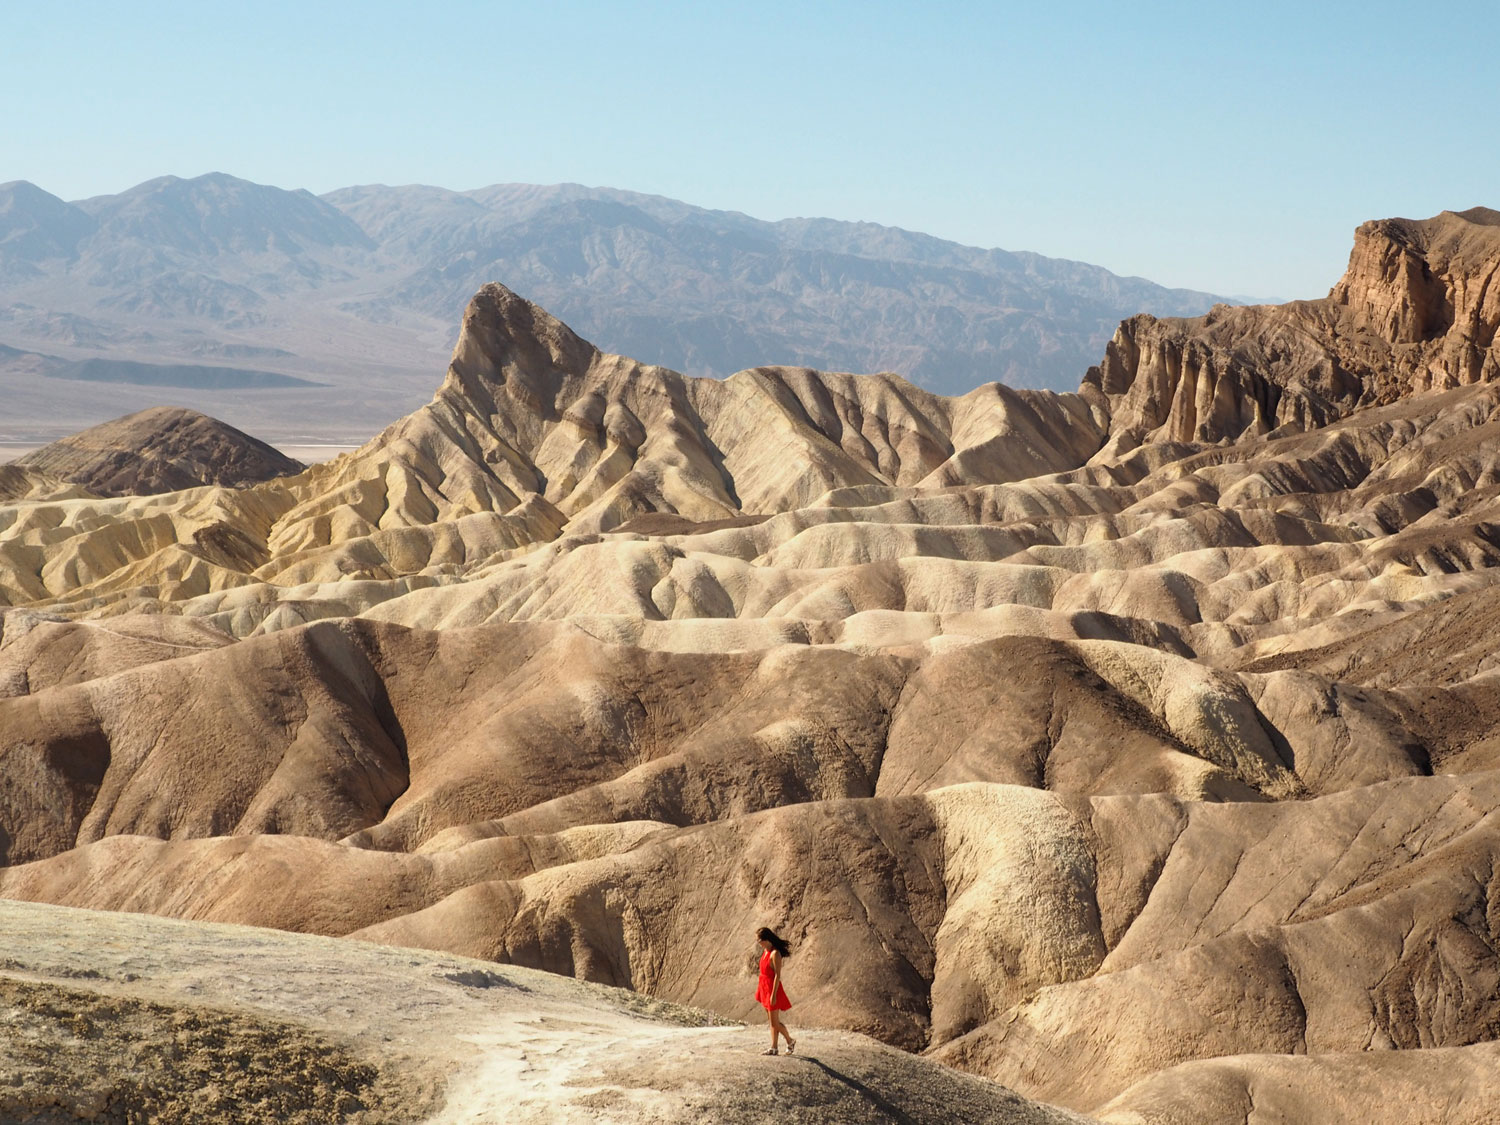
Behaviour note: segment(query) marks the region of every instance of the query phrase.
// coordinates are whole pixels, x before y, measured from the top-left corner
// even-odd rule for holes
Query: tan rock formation
[[[1416,392],[1473,384],[1500,376],[1500,212],[1478,207],[1421,221],[1394,219],[1363,224],[1357,231],[1346,274],[1325,299],[1277,306],[1217,307],[1202,318],[1158,320],[1144,314],[1125,321],[1085,384],[1109,403],[1114,448],[1130,448],[1144,439],[1212,442],[1287,427],[1299,431],[1321,426],[1359,406],[1393,401]]]
[[[753,1018],[751,932],[772,923],[791,937],[796,1020],[860,1031],[1111,1122],[1257,1121],[1264,1107],[1304,1117],[1327,1080],[1362,1084],[1340,1103],[1375,1125],[1415,1125],[1489,1063],[1500,1022],[1494,880],[1500,751],[1494,637],[1500,618],[1500,383],[1493,379],[1498,219],[1478,211],[1363,226],[1345,278],[1326,301],[1216,312],[1196,321],[1130,320],[1077,396],[984,389],[945,400],[896,379],[760,367],[714,383],[603,354],[509,290],[488,286],[471,304],[449,374],[432,403],[341,460],[260,485],[108,499],[60,492],[50,479],[16,470],[0,519],[0,896],[419,945],[578,977]]]
[[[37,469],[19,465],[15,462],[0,463],[0,502],[11,502],[21,500],[84,498],[92,495],[88,490],[67,483]]]
[[[1482,1125],[1493,1118],[1497,1094],[1493,1086],[1500,1047],[1489,1044],[1415,1052],[1382,1051],[1320,1054],[1316,1056],[1277,1055],[1239,1056],[1191,1063],[1164,1071],[1132,1087],[1101,1110],[1097,1119],[1117,1125],[1188,1125],[1208,1121],[1248,1125],[1259,1120],[1305,1121],[1330,1120],[1381,1122],[1396,1119],[1449,1122],[1453,1125]]]

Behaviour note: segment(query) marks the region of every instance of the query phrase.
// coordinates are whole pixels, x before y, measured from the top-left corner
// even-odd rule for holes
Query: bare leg
[[[771,1034],[771,1045],[766,1054],[774,1054],[778,1053],[778,1018],[775,1009],[768,1009],[768,1016]]]
[[[772,1009],[769,1014],[771,1019],[773,1048],[776,1044],[778,1034],[786,1039],[789,1054],[795,1050],[795,1041],[781,1020],[778,1012]]]

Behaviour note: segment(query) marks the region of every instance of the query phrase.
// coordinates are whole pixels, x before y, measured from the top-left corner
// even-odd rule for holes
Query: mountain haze
[[[876,224],[800,218],[771,223],[633,193],[564,185],[548,190],[502,185],[461,196],[419,188],[351,188],[326,196],[391,246],[431,259],[396,290],[398,302],[437,314],[459,307],[478,286],[495,279],[532,296],[614,352],[646,356],[683,371],[723,376],[765,360],[832,370],[893,371],[931,389],[952,395],[994,379],[1016,386],[1072,387],[1126,307],[1168,315],[1197,312],[1219,298],[1116,276],[1096,266],[997,250],[980,250]]]
[[[53,368],[95,359],[190,367],[212,363],[261,369],[327,385],[326,389],[244,391],[206,381],[185,405],[264,431],[348,433],[381,425],[415,407],[453,341],[452,324],[473,291],[493,280],[533,296],[613,353],[645,356],[690,374],[723,376],[765,362],[832,370],[896,372],[933,391],[952,394],[998,379],[1018,387],[1072,388],[1121,318],[1141,311],[1172,315],[1201,313],[1220,298],[1117,276],[1095,266],[1000,250],[982,250],[875,224],[803,218],[769,222],[638,193],[573,185],[499,185],[462,193],[424,186],[345,188],[320,198],[212,173],[192,179],[161,176],[122,193],[68,203],[22,181],[0,186],[0,345],[43,356]],[[157,401],[127,384],[101,391],[97,403],[79,404],[75,390],[0,359],[14,427],[89,424]]]

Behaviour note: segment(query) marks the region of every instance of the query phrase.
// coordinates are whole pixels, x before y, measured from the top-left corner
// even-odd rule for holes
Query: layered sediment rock
[[[68,483],[40,470],[9,462],[0,465],[0,503],[21,500],[44,500],[91,497],[89,490]]]
[[[1125,321],[1084,383],[1109,404],[1113,452],[1146,440],[1215,442],[1282,429],[1306,431],[1365,405],[1391,402],[1411,394],[1487,381],[1500,375],[1500,212],[1479,207],[1422,221],[1395,219],[1367,223],[1358,228],[1346,273],[1325,299],[1276,306],[1218,307],[1200,318],[1159,320],[1144,314]]]
[[[1500,1023],[1494,872],[1500,855],[1495,635],[1500,613],[1500,381],[1494,380],[1494,212],[1362,227],[1347,275],[1327,301],[1127,324],[1077,396],[982,390],[943,400],[896,379],[761,367],[717,384],[604,354],[507,289],[487,286],[470,306],[448,376],[432,403],[341,460],[259,486],[111,499],[55,495],[33,474],[0,514],[0,894],[12,898],[277,927],[483,956],[754,1018],[752,932],[769,923],[789,935],[795,1020],[861,1031],[1112,1122],[1247,1121],[1246,1100],[1302,1113],[1332,1074],[1381,1095],[1345,1097],[1369,1123],[1423,1122],[1487,1065]]]

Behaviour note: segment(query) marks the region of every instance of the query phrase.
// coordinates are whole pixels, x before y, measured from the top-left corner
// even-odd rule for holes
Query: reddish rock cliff
[[[1500,314],[1500,211],[1477,208],[1421,221],[1394,219],[1369,222],[1358,228],[1346,273],[1325,299],[1274,306],[1217,307],[1201,318],[1160,320],[1144,314],[1122,322],[1101,363],[1086,374],[1083,391],[1110,410],[1112,448],[1128,448],[1148,438],[1216,442],[1286,427],[1297,431],[1321,425],[1360,406],[1391,401],[1415,393],[1489,380],[1500,374],[1500,350],[1495,341]]]

